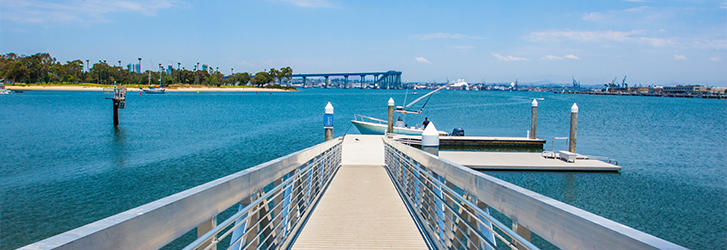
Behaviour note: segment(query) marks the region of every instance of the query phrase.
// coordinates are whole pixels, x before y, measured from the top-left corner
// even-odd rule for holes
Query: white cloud
[[[292,4],[299,7],[310,8],[331,8],[335,6],[329,2],[325,0],[281,0],[279,1],[291,4]]]
[[[411,36],[413,37],[420,40],[444,39],[465,40],[479,40],[486,39],[483,37],[464,34],[458,33],[445,33],[439,32],[437,33],[417,34]]]
[[[415,60],[420,63],[426,63],[430,64],[431,62],[427,59],[423,57],[416,57]]]
[[[717,62],[721,61],[721,58],[718,56],[712,56],[714,57],[710,57],[709,60],[710,61]]]
[[[722,3],[721,1],[720,8],[724,9],[727,9],[727,1],[723,1]]]
[[[673,44],[673,40],[666,38],[650,37],[642,35],[647,32],[642,30],[622,31],[613,31],[609,30],[601,31],[582,31],[560,30],[549,31],[532,32],[525,38],[531,41],[541,42],[546,41],[554,41],[571,40],[581,42],[635,42],[650,45],[656,47],[660,47]]]
[[[528,59],[523,57],[507,56],[503,56],[499,54],[495,53],[492,54],[492,55],[499,60],[504,61],[527,61]]]
[[[705,40],[697,41],[694,44],[695,47],[704,49],[723,50],[727,49],[727,39],[716,40],[712,40],[706,39]]]
[[[561,60],[568,59],[573,60],[577,60],[581,59],[577,56],[572,54],[568,54],[568,55],[563,56],[547,55],[542,57],[541,59],[546,60]]]
[[[644,0],[624,0],[627,2],[635,2],[633,3],[647,2]]]
[[[687,60],[687,57],[684,55],[678,54],[674,54],[673,56],[674,60]]]
[[[173,0],[114,0],[110,1],[92,0],[76,0],[60,3],[55,1],[41,0],[18,1],[12,0],[0,0],[0,7],[3,13],[1,18],[7,20],[16,22],[27,23],[66,22],[106,21],[104,15],[116,12],[133,12],[149,16],[154,16],[159,10],[171,8],[180,4],[180,2]]]
[[[475,46],[467,45],[456,45],[452,47],[452,48],[464,50],[473,49],[474,47]]]

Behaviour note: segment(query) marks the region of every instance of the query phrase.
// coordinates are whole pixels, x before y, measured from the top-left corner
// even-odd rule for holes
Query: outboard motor
[[[451,134],[451,136],[464,136],[465,134],[463,129],[461,128],[454,128]]]

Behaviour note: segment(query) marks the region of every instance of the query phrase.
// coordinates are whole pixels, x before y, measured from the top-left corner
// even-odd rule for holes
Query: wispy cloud
[[[674,60],[687,60],[687,57],[684,55],[678,54],[674,54],[673,56]]]
[[[722,3],[721,1],[720,8],[724,9],[727,9],[727,1],[723,1]]]
[[[430,64],[431,62],[427,59],[423,57],[416,57],[415,60],[420,63],[426,63]]]
[[[466,50],[473,49],[474,47],[475,46],[467,45],[456,45],[451,47],[455,49]]]
[[[525,38],[531,41],[541,42],[544,41],[555,41],[570,40],[582,42],[634,42],[646,44],[657,47],[669,45],[673,43],[673,39],[668,38],[651,37],[643,35],[646,31],[641,30],[623,31],[613,31],[609,30],[601,31],[582,31],[560,30],[555,30],[553,31],[548,31],[532,32]]]
[[[632,2],[637,3],[646,2],[646,0],[624,0],[627,2]]]
[[[171,8],[181,3],[174,0],[113,0],[109,1],[93,0],[76,0],[60,3],[55,1],[41,0],[15,1],[17,0],[0,0],[0,6],[3,10],[0,18],[10,21],[24,23],[68,22],[77,22],[108,21],[105,17],[106,14],[117,12],[132,12],[153,17],[159,10]]]
[[[335,6],[330,2],[325,0],[279,0],[279,1],[287,3],[294,5],[298,7],[309,8],[331,8]]]
[[[706,49],[719,50],[727,50],[727,39],[716,40],[704,39],[706,40],[702,40],[694,42],[694,46],[698,48]]]
[[[578,60],[581,58],[577,56],[572,54],[568,54],[568,55],[563,56],[547,55],[542,57],[541,59],[546,60],[562,60],[566,59],[573,60]]]
[[[443,39],[466,40],[479,40],[486,39],[483,37],[464,34],[458,33],[445,33],[440,32],[436,33],[418,34],[412,35],[413,38],[421,40]]]
[[[528,59],[524,57],[517,57],[509,55],[508,56],[504,56],[497,53],[493,53],[492,55],[499,60],[508,62],[513,61],[527,61]]]
[[[710,61],[717,62],[721,61],[721,58],[718,56],[714,56],[707,59]]]
[[[636,7],[618,10],[603,11],[591,12],[587,13],[582,16],[582,20],[587,21],[591,21],[595,22],[602,21],[608,21],[615,20],[619,18],[623,18],[624,14],[634,13],[635,15],[639,15],[639,17],[644,17],[642,13],[650,8],[648,6],[639,6],[641,7]]]

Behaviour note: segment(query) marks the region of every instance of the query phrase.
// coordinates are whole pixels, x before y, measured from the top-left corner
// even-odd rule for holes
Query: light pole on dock
[[[576,153],[576,144],[578,116],[579,109],[576,103],[574,103],[571,108],[570,130],[569,139],[569,151],[573,153]]]
[[[531,104],[531,128],[530,139],[536,139],[537,121],[538,103],[536,99],[533,99],[532,103]]]
[[[325,141],[329,141],[329,140],[333,139],[333,119],[334,109],[331,103],[329,102],[328,102],[324,109],[324,123],[325,137]]]

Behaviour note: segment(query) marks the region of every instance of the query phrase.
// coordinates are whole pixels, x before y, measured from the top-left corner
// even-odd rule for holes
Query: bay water
[[[120,111],[120,127],[112,127],[112,103],[103,92],[36,91],[0,96],[0,249],[17,248],[313,145],[323,140],[322,116],[325,103],[330,101],[335,107],[335,136],[358,132],[349,122],[356,113],[385,119],[387,98],[393,97],[398,104],[418,97],[405,90],[305,89],[295,92],[273,93],[170,93],[163,95],[128,94],[126,109]],[[702,249],[727,249],[727,100],[573,95],[532,92],[493,92],[443,91],[432,97],[422,115],[406,115],[407,124],[420,126],[426,116],[441,130],[450,131],[456,127],[464,128],[466,135],[501,136],[525,136],[530,126],[530,101],[540,97],[538,137],[548,140],[545,149],[566,149],[565,141],[552,142],[552,137],[568,137],[570,107],[575,102],[580,108],[577,152],[614,158],[624,169],[619,173],[489,171],[488,174],[686,247]]]

